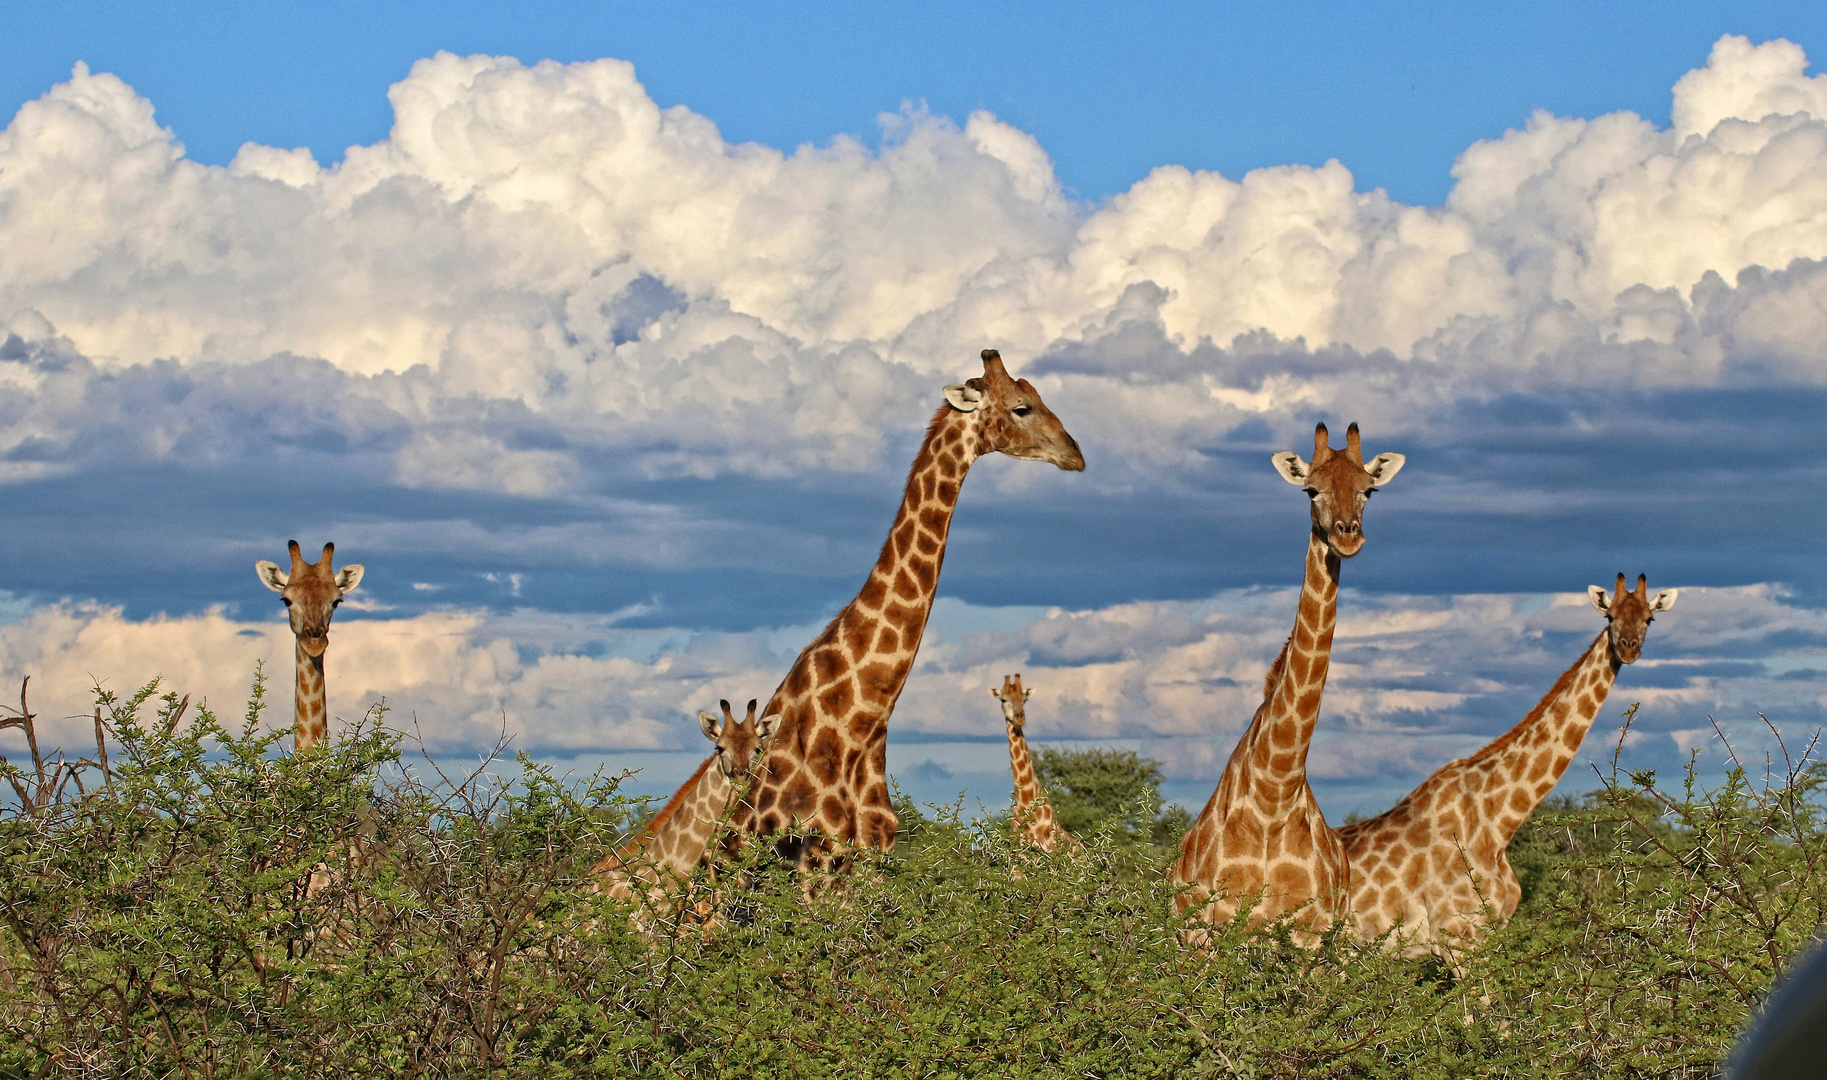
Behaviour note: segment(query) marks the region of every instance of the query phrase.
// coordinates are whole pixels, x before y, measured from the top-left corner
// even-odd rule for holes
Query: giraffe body
[[[753,765],[775,730],[779,716],[771,715],[755,720],[756,702],[751,700],[744,720],[735,720],[728,701],[721,701],[722,717],[704,710],[699,713],[700,727],[716,749],[635,838],[599,863],[596,869],[605,892],[623,899],[645,898],[662,904],[670,901],[706,861],[711,839],[738,802],[752,774]]]
[[[1652,614],[1672,608],[1677,592],[1669,589],[1650,599],[1642,576],[1632,592],[1620,573],[1614,596],[1593,585],[1588,592],[1610,623],[1527,716],[1513,728],[1474,755],[1445,764],[1387,813],[1338,830],[1352,870],[1349,900],[1355,937],[1368,942],[1396,928],[1389,944],[1410,955],[1445,953],[1474,941],[1515,912],[1522,892],[1505,850],[1518,829],[1564,775],[1624,664],[1636,661]]]
[[[1020,674],[1005,677],[1002,688],[991,687],[989,692],[1000,701],[1005,720],[1014,782],[1011,829],[1016,837],[1025,839],[1049,854],[1062,844],[1073,847],[1079,846],[1077,839],[1059,825],[1033,763],[1025,737],[1025,703],[1033,690],[1023,688]]]
[[[333,544],[325,544],[318,564],[304,563],[298,541],[289,541],[290,571],[282,570],[277,564],[263,560],[256,562],[257,575],[266,586],[282,596],[295,638],[295,701],[294,752],[306,751],[326,736],[328,712],[324,670],[324,654],[327,649],[329,623],[342,598],[359,586],[365,570],[361,564],[347,565],[340,571],[332,571]]]
[[[1332,451],[1323,423],[1316,428],[1314,461],[1310,465],[1291,452],[1274,455],[1275,466],[1288,482],[1305,487],[1312,499],[1312,520],[1295,628],[1266,676],[1264,700],[1230,757],[1214,794],[1183,840],[1173,879],[1186,887],[1176,895],[1177,906],[1209,923],[1228,921],[1248,906],[1251,926],[1291,914],[1308,931],[1330,926],[1342,909],[1350,877],[1344,847],[1325,821],[1307,780],[1306,761],[1328,672],[1342,559],[1362,550],[1362,511],[1371,491],[1392,479],[1406,461],[1400,454],[1382,454],[1365,466],[1356,425],[1349,427],[1345,451]]]
[[[766,708],[781,717],[779,731],[757,770],[751,798],[737,809],[732,825],[740,834],[792,834],[775,846],[782,855],[808,866],[838,855],[840,846],[857,845],[885,850],[893,846],[899,825],[888,792],[885,744],[888,720],[910,672],[936,592],[952,516],[966,472],[977,457],[995,451],[1076,471],[1085,466],[1078,446],[1027,381],[1011,379],[994,349],[983,351],[984,376],[945,389],[946,402],[935,414],[910,472],[902,502],[881,553],[861,591],[801,653]]]

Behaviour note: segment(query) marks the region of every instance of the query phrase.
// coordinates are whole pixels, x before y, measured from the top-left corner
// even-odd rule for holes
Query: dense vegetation
[[[1000,824],[904,812],[905,840],[814,900],[764,850],[717,882],[727,921],[708,929],[691,913],[648,919],[643,937],[618,903],[581,886],[583,873],[627,828],[633,807],[608,776],[571,786],[524,761],[525,782],[506,787],[482,775],[423,778],[400,766],[400,738],[370,722],[303,756],[275,752],[285,736],[261,733],[261,686],[234,728],[153,690],[101,703],[93,758],[44,754],[9,770],[17,796],[0,817],[0,1074],[91,1076],[1247,1076],[1708,1076],[1778,970],[1827,914],[1820,770],[1798,763],[1768,786],[1735,772],[1720,791],[1666,790],[1650,775],[1615,777],[1597,796],[1538,815],[1512,849],[1528,894],[1516,920],[1456,964],[1403,961],[1335,939],[1305,951],[1278,932],[1226,932],[1207,956],[1181,948],[1161,867],[1171,858],[1146,791],[1123,790],[1084,833],[1085,853],[1048,858],[1014,844]],[[1052,760],[1063,805],[1139,763]]]

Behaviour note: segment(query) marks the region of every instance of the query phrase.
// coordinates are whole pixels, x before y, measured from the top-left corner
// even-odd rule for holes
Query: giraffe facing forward
[[[1351,864],[1350,906],[1355,937],[1367,942],[1402,924],[1390,944],[1408,954],[1445,953],[1472,942],[1514,913],[1522,893],[1505,851],[1516,831],[1558,782],[1573,759],[1623,665],[1637,661],[1653,614],[1671,609],[1678,591],[1666,589],[1650,599],[1643,575],[1631,591],[1620,572],[1613,593],[1590,585],[1590,600],[1609,624],[1526,717],[1508,732],[1475,754],[1442,766],[1386,814],[1338,830]]]
[[[294,752],[306,751],[326,736],[328,713],[323,659],[328,644],[328,627],[335,610],[347,594],[357,588],[365,571],[361,564],[346,565],[340,572],[332,572],[333,544],[325,544],[318,564],[305,564],[297,540],[289,541],[290,571],[283,570],[275,563],[263,560],[255,562],[257,574],[262,583],[282,597],[295,638],[295,705]]]
[[[605,859],[595,869],[609,895],[630,900],[644,894],[655,903],[666,903],[704,863],[711,838],[736,804],[752,774],[753,766],[775,731],[778,715],[755,718],[757,702],[751,699],[744,720],[735,720],[728,700],[720,701],[722,717],[705,710],[698,713],[700,728],[716,749],[637,836]]]
[[[1271,460],[1287,482],[1305,488],[1311,500],[1311,526],[1295,628],[1266,676],[1264,700],[1232,753],[1214,794],[1185,838],[1173,871],[1175,883],[1187,886],[1176,895],[1178,910],[1196,909],[1198,917],[1211,924],[1230,920],[1247,903],[1251,926],[1292,913],[1308,930],[1324,929],[1339,915],[1350,876],[1343,846],[1324,819],[1306,778],[1306,761],[1328,673],[1342,559],[1356,555],[1363,547],[1362,516],[1370,493],[1390,481],[1406,462],[1401,454],[1384,453],[1365,465],[1356,423],[1350,425],[1344,451],[1331,449],[1325,424],[1317,425],[1311,465],[1292,452],[1277,453]]]
[[[1044,851],[1051,852],[1062,844],[1077,846],[1077,840],[1057,823],[1055,815],[1033,764],[1025,736],[1025,703],[1032,692],[1031,688],[1024,689],[1020,673],[1005,677],[1002,687],[989,687],[990,694],[998,699],[1005,719],[1014,785],[1011,830],[1018,837],[1023,837]]]
[[[856,598],[802,651],[766,708],[781,717],[778,733],[757,770],[751,798],[738,808],[732,824],[740,834],[794,834],[776,843],[778,853],[805,866],[828,864],[850,845],[888,850],[895,842],[898,823],[888,795],[885,743],[888,721],[912,667],[935,596],[952,516],[965,476],[976,458],[993,451],[1078,472],[1085,467],[1081,450],[1027,381],[1011,378],[996,350],[983,350],[983,376],[947,388],[911,469],[903,500],[877,562]]]

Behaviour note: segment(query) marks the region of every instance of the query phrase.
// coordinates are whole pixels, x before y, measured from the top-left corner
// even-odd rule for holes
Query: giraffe
[[[744,720],[735,720],[728,700],[720,701],[723,716],[700,710],[698,717],[701,729],[716,749],[634,839],[600,862],[595,870],[608,894],[628,900],[644,893],[652,902],[663,903],[705,863],[709,840],[739,799],[755,764],[774,732],[779,718],[775,713],[756,720],[757,700],[750,699]]]
[[[850,845],[889,850],[899,827],[888,796],[885,744],[888,720],[910,672],[935,595],[952,515],[966,474],[976,458],[993,451],[1081,472],[1085,463],[1079,447],[1028,382],[1010,377],[996,349],[985,349],[982,376],[947,388],[911,469],[902,502],[878,560],[859,593],[801,653],[767,705],[767,713],[781,715],[780,729],[757,770],[751,797],[735,811],[728,851],[735,855],[742,835],[790,834],[776,841],[777,854],[806,868],[837,868]]]
[[[318,564],[307,564],[302,559],[300,546],[296,540],[289,541],[291,568],[289,572],[266,560],[256,561],[256,572],[262,583],[282,596],[296,641],[295,654],[296,678],[294,752],[305,752],[326,736],[328,716],[323,666],[330,622],[343,597],[358,587],[365,569],[361,564],[346,565],[340,572],[331,572],[334,544],[325,544]]]
[[[1492,924],[1507,920],[1519,903],[1522,891],[1505,853],[1515,832],[1558,782],[1575,755],[1622,666],[1638,659],[1652,616],[1673,607],[1678,590],[1662,590],[1651,600],[1643,574],[1632,591],[1620,572],[1613,594],[1596,585],[1588,587],[1592,605],[1608,619],[1607,626],[1518,725],[1473,755],[1442,766],[1387,813],[1338,830],[1352,869],[1348,905],[1354,919],[1353,934],[1361,941],[1372,941],[1401,924],[1388,943],[1408,956],[1443,953],[1480,938]]]
[[[1181,855],[1173,869],[1175,883],[1190,886],[1177,893],[1176,906],[1212,924],[1229,920],[1250,902],[1249,923],[1254,926],[1290,913],[1309,931],[1324,929],[1336,918],[1350,877],[1342,846],[1325,821],[1307,781],[1305,764],[1329,668],[1341,563],[1363,549],[1362,516],[1370,492],[1389,482],[1405,464],[1404,455],[1387,453],[1363,463],[1358,426],[1351,424],[1343,452],[1331,449],[1325,424],[1317,425],[1311,466],[1292,451],[1272,455],[1276,470],[1290,483],[1305,488],[1311,500],[1311,521],[1303,582],[1294,629],[1265,678],[1264,700],[1233,752],[1210,800],[1183,840]],[[1202,931],[1188,934],[1189,943],[1200,947],[1206,938]]]
[[[1011,830],[1018,837],[1023,837],[1044,851],[1051,853],[1061,844],[1077,847],[1078,841],[1057,823],[1055,815],[1033,765],[1025,736],[1025,703],[1033,690],[1023,688],[1020,674],[1005,677],[1002,687],[989,687],[989,693],[1000,701],[1006,725],[1014,787],[1014,801]]]

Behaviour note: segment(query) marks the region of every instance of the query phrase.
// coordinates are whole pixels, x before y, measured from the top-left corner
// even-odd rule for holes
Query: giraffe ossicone
[[[885,744],[888,721],[909,674],[934,600],[953,513],[966,473],[977,458],[992,451],[1077,472],[1085,467],[1080,448],[1026,380],[1011,378],[996,350],[985,349],[982,376],[947,388],[912,466],[899,509],[879,557],[859,593],[800,654],[766,708],[781,716],[780,730],[757,769],[751,798],[735,811],[731,849],[741,846],[741,834],[786,835],[775,844],[777,852],[806,866],[833,865],[851,844],[886,850],[894,845],[898,824],[888,792]]]
[[[720,701],[722,715],[700,710],[698,717],[701,730],[714,746],[713,752],[637,836],[600,862],[595,871],[605,892],[623,899],[643,898],[654,905],[671,905],[696,871],[706,863],[711,840],[740,799],[752,775],[753,766],[778,728],[779,715],[771,714],[756,720],[757,700],[749,700],[745,717],[737,721],[727,700]]]
[[[257,575],[263,584],[280,595],[288,611],[290,626],[295,636],[295,701],[294,752],[308,750],[327,735],[327,700],[324,673],[324,656],[328,642],[328,627],[335,610],[345,596],[359,586],[365,570],[362,564],[351,564],[336,572],[332,568],[334,545],[326,542],[318,563],[305,563],[297,540],[289,541],[290,571],[284,570],[272,561],[260,560],[255,563]]]
[[[988,692],[1001,703],[1009,745],[1014,794],[1010,828],[1016,837],[1024,838],[1042,850],[1051,853],[1060,845],[1079,846],[1078,840],[1058,824],[1052,807],[1032,761],[1025,735],[1025,703],[1034,691],[1023,687],[1021,675],[1005,676],[1002,687],[990,687]]]
[[[1311,502],[1305,569],[1294,629],[1265,678],[1264,699],[1232,753],[1212,797],[1185,837],[1173,871],[1178,909],[1208,923],[1226,922],[1247,908],[1250,926],[1290,915],[1309,932],[1329,926],[1343,910],[1350,874],[1343,847],[1326,822],[1307,780],[1306,763],[1327,677],[1335,623],[1341,561],[1363,550],[1363,511],[1372,492],[1391,481],[1406,462],[1403,454],[1385,453],[1365,463],[1357,424],[1352,423],[1343,450],[1333,450],[1324,423],[1316,426],[1313,461],[1307,462],[1291,451],[1272,455],[1272,463],[1285,480],[1306,490]],[[1190,944],[1202,945],[1203,931],[1188,935]]]
[[[1674,606],[1678,590],[1664,590],[1651,597],[1643,574],[1631,590],[1621,572],[1612,591],[1593,585],[1587,590],[1594,607],[1608,624],[1527,716],[1509,731],[1472,755],[1443,765],[1387,813],[1339,829],[1351,868],[1349,903],[1353,935],[1365,943],[1383,937],[1390,946],[1410,955],[1446,954],[1475,941],[1515,912],[1522,890],[1505,854],[1512,837],[1568,769],[1621,669],[1639,658],[1650,620]]]

